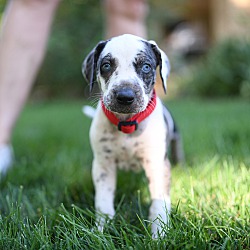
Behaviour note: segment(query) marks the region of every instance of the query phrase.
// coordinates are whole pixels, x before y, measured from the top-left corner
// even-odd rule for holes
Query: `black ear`
[[[154,41],[147,41],[150,43],[151,47],[155,54],[159,64],[160,74],[162,82],[162,84],[165,94],[167,90],[167,79],[170,72],[170,64],[167,56],[158,46]]]
[[[107,42],[108,41],[102,41],[97,44],[97,45],[87,56],[84,60],[82,66],[82,71],[83,75],[87,81],[90,85],[90,91],[92,91],[94,83],[96,80],[96,72],[97,62],[101,53],[103,50]]]

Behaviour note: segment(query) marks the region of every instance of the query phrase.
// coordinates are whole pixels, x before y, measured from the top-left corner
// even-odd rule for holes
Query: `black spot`
[[[106,142],[110,139],[106,137],[102,137],[99,141],[100,142]]]
[[[136,160],[140,162],[143,162],[144,160],[144,158],[142,157],[136,157]]]
[[[130,168],[131,166],[131,169],[134,169],[138,166],[135,164],[131,164]]]
[[[133,63],[135,70],[139,77],[140,78],[142,79],[145,84],[144,87],[146,91],[146,93],[149,93],[151,91],[152,87],[153,84],[154,86],[156,75],[157,59],[152,49],[149,45],[150,44],[145,43],[144,48],[144,50],[141,50],[137,55]],[[142,69],[142,68],[144,64],[146,64],[150,65],[151,69],[148,73],[145,73]]]
[[[107,177],[107,173],[101,173],[100,178],[102,180],[103,180]]]
[[[84,74],[90,85],[90,91],[92,91],[94,84],[96,80],[97,60],[98,61],[100,55],[107,43],[107,41],[101,41],[95,48],[88,56],[85,63],[83,65]]]
[[[110,53],[109,53],[103,57],[98,63],[98,67],[102,77],[103,77],[106,83],[107,83],[112,74],[114,73],[117,67],[117,63],[115,57],[114,59]],[[106,64],[104,63],[108,63],[112,66],[111,67],[110,71],[107,72],[102,70],[102,65]]]
[[[104,181],[107,176],[107,173],[103,173],[99,176],[100,177],[96,179],[96,183],[99,183],[100,181]]]
[[[110,149],[105,145],[103,148],[103,152],[107,153],[111,153],[113,151]]]

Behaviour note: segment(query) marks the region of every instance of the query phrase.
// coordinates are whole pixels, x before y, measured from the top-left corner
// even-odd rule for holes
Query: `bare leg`
[[[146,15],[147,17],[148,9],[147,0],[105,0],[104,2],[106,26],[106,30],[105,37],[109,38],[127,33],[139,36],[145,38],[147,37],[147,31],[145,23]]]
[[[11,139],[11,134],[16,121],[25,103],[40,65],[44,56],[48,37],[55,10],[60,0],[11,0],[9,4],[3,24],[1,37],[0,38],[0,147],[9,144]],[[1,164],[1,153],[0,156],[0,172],[3,167]]]

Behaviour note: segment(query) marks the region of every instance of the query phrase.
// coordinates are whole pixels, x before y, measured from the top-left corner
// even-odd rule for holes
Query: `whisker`
[[[91,93],[91,95],[87,98],[90,103],[91,106],[96,106],[101,98],[102,98],[102,93],[98,92],[94,92],[96,93]]]

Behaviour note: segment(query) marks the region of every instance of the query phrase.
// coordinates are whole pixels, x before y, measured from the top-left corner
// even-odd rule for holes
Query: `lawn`
[[[0,184],[0,249],[166,249],[250,249],[250,225],[249,216],[250,192],[250,103],[242,100],[196,100],[176,100],[167,102],[182,132],[186,157],[186,165],[172,167],[172,187],[171,191],[172,201],[171,227],[167,231],[166,237],[158,240],[152,240],[150,234],[150,225],[147,220],[147,213],[150,202],[146,179],[143,173],[119,172],[117,193],[115,202],[117,215],[107,226],[102,234],[95,229],[93,202],[94,192],[91,176],[91,167],[92,155],[89,143],[88,132],[91,121],[81,114],[82,101],[58,101],[47,103],[28,104],[17,125],[13,138],[16,159],[14,167]]]

